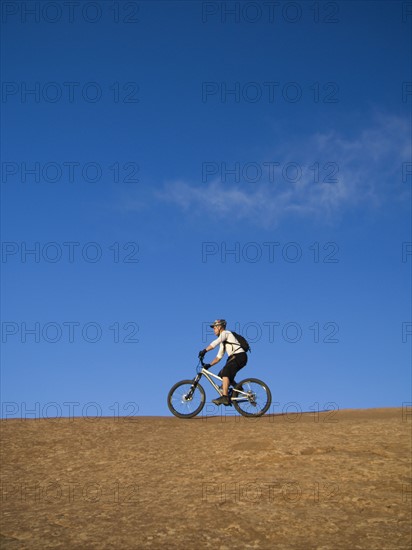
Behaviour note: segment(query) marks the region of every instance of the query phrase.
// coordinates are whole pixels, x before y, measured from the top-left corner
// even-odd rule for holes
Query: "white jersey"
[[[211,342],[210,345],[213,349],[220,344],[219,350],[216,357],[220,360],[223,356],[226,350],[229,357],[234,354],[243,353],[244,351],[240,344],[233,334],[229,331],[225,330],[221,332],[218,338]]]

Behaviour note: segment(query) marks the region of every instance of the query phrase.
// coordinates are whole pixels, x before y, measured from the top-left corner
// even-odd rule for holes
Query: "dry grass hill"
[[[255,420],[232,415],[181,420],[171,417],[32,419],[2,420],[1,518],[1,549],[48,549],[52,548],[88,550],[176,549],[183,550],[224,549],[411,550],[411,438],[412,416],[407,408],[393,409],[348,410],[335,413],[265,416]]]

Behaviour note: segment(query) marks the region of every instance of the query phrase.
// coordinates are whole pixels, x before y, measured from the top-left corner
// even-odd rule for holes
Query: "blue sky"
[[[65,2],[2,2],[2,141],[2,416],[10,418],[62,415],[168,415],[166,393],[177,380],[193,377],[198,353],[213,337],[207,323],[221,317],[251,340],[252,350],[244,375],[261,378],[270,385],[275,403],[271,412],[333,405],[340,408],[400,406],[411,401],[411,88],[411,11],[409,2],[161,2],[86,2],[69,8]]]

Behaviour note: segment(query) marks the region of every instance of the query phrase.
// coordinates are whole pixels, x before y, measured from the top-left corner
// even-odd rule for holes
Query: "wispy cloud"
[[[402,162],[410,162],[409,152],[410,146],[408,122],[398,117],[376,116],[374,122],[354,136],[347,137],[334,130],[326,134],[316,133],[304,141],[284,143],[281,148],[277,148],[274,160],[280,163],[278,178],[270,178],[268,174],[253,183],[247,181],[231,182],[229,178],[224,184],[221,177],[202,183],[179,180],[167,182],[157,194],[157,198],[175,205],[185,211],[196,209],[212,213],[215,218],[223,217],[229,214],[239,220],[251,220],[264,225],[274,226],[286,218],[293,216],[331,221],[344,215],[348,210],[356,208],[370,208],[377,209],[386,202],[405,200],[408,187],[402,181]],[[281,177],[282,166],[295,162],[301,172],[299,177]],[[261,165],[272,160],[265,158],[252,160]]]

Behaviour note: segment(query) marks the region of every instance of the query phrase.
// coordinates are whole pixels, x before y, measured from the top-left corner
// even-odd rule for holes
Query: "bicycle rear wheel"
[[[192,389],[193,384],[193,380],[183,380],[174,385],[169,392],[167,399],[167,403],[170,411],[176,416],[180,418],[191,418],[197,415],[203,408],[206,400],[204,388],[199,384],[197,384],[196,388]]]
[[[251,378],[239,382],[233,392],[232,399],[232,403],[235,408],[242,416],[249,417],[256,417],[261,416],[266,413],[270,406],[272,401],[271,393],[269,388],[265,383],[260,380]],[[240,391],[236,391],[237,388]]]

